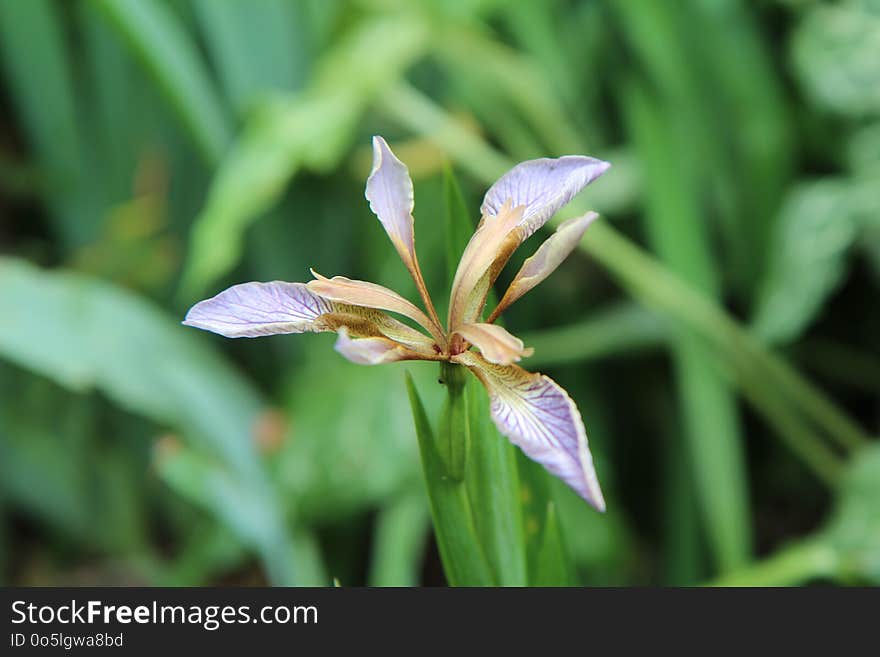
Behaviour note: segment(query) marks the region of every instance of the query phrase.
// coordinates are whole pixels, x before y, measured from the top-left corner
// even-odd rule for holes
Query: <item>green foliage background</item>
[[[533,157],[585,152],[615,165],[560,218],[592,206],[604,214],[567,264],[508,314],[507,325],[537,350],[526,366],[547,371],[570,391],[585,418],[610,511],[599,516],[561,485],[519,462],[520,480],[548,488],[553,511],[543,518],[562,538],[539,545],[543,581],[585,584],[727,584],[880,583],[880,467],[876,437],[880,415],[880,4],[875,0],[624,0],[65,0],[6,0],[0,6],[0,577],[5,584],[205,584],[226,583],[415,585],[442,583],[404,373],[411,374],[428,416],[438,413],[443,391],[430,364],[360,368],[337,357],[327,334],[230,341],[178,325],[189,305],[237,281],[308,279],[308,268],[384,283],[414,298],[412,284],[363,198],[371,134],[385,135],[415,176],[418,247],[429,288],[442,299],[446,280],[450,165],[475,216],[483,190],[514,162]],[[523,519],[528,542],[540,530]]]

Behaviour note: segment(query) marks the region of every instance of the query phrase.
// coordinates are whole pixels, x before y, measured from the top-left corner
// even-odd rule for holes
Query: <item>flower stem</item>
[[[442,413],[437,438],[437,450],[445,464],[450,478],[456,482],[464,479],[468,452],[470,445],[470,427],[468,415],[468,401],[465,388],[467,372],[465,368],[448,362],[441,362],[440,367],[440,378],[448,390]]]

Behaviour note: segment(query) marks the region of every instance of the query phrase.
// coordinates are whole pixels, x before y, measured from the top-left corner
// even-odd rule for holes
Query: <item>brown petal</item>
[[[568,256],[576,248],[588,226],[599,216],[594,211],[566,221],[559,226],[553,235],[543,242],[537,251],[525,261],[505,293],[498,305],[486,321],[491,322],[516,301],[548,277]]]
[[[456,332],[479,349],[485,359],[492,363],[502,365],[509,365],[531,355],[534,350],[524,348],[523,342],[500,326],[486,323],[471,323],[460,326]]]
[[[520,242],[517,227],[522,215],[523,207],[515,208],[508,204],[502,208],[496,216],[484,216],[466,248],[459,263],[453,282],[451,291],[448,328],[453,331],[463,324],[475,321],[480,315],[489,289],[500,271]]]
[[[342,303],[363,307],[380,309],[401,314],[413,320],[427,330],[438,340],[442,340],[442,334],[438,335],[433,322],[417,307],[409,301],[394,291],[379,285],[364,281],[354,280],[339,276],[329,279],[311,270],[316,279],[308,283],[309,290],[322,298]]]

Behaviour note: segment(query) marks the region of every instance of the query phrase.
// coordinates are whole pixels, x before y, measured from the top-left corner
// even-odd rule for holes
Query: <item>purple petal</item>
[[[299,333],[317,330],[313,322],[321,315],[333,312],[333,304],[309,291],[305,284],[274,281],[265,283],[253,282],[236,285],[209,299],[199,302],[190,309],[183,324],[214,332],[227,337],[256,337],[277,334]]]
[[[543,158],[522,162],[501,177],[486,193],[480,210],[484,215],[495,216],[509,199],[514,207],[525,206],[521,225],[525,227],[524,239],[536,231],[588,184],[597,178],[609,168],[609,163],[587,156],[565,156],[555,159]]]
[[[473,351],[467,351],[452,358],[457,362],[468,367],[481,381],[489,392],[491,416],[499,431],[506,436],[530,458],[542,465],[550,472],[561,479],[598,510],[605,511],[605,504],[594,468],[582,419],[574,403],[563,388],[546,376],[530,373],[515,365],[502,366],[490,364]]]
[[[381,337],[372,337],[356,339],[351,338],[346,327],[341,327],[338,331],[338,337],[334,347],[337,352],[353,363],[364,365],[374,365],[408,359],[413,359],[416,354],[408,350],[404,346],[389,339]]]
[[[412,213],[414,206],[413,186],[407,167],[396,157],[382,137],[373,136],[373,169],[367,181],[365,195],[372,211],[376,214],[404,261],[409,266],[414,259],[414,234]]]

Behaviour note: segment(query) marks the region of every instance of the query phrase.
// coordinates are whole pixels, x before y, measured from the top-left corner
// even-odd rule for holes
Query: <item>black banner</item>
[[[703,590],[699,589],[298,589],[37,588],[2,590],[4,632],[0,654],[11,655],[28,652],[130,652],[194,650],[293,652],[303,649],[334,653],[336,649],[405,649],[416,653],[428,648],[467,653],[489,645],[493,653],[500,649],[532,649],[542,652],[611,650],[693,646],[711,650],[736,646],[761,652],[774,645],[787,651],[796,645],[827,646],[836,653],[874,635],[880,607],[880,589]]]

